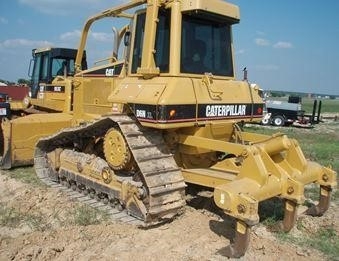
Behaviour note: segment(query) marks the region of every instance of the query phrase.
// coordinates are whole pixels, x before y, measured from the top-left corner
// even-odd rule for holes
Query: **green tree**
[[[25,84],[23,85],[27,84],[27,86],[30,82],[30,80],[25,79],[22,78],[18,79],[18,82],[17,80],[18,84]]]
[[[4,83],[8,85],[13,85],[16,83],[13,82],[1,79],[0,78],[0,82]]]

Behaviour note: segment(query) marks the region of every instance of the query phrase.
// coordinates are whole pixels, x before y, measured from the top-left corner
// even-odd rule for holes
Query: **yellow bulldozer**
[[[288,232],[293,226],[297,217],[297,207],[304,202],[304,186],[310,183],[320,184],[320,203],[307,211],[310,215],[320,216],[328,209],[332,188],[336,186],[336,172],[311,161],[306,160],[297,141],[280,134],[269,136],[241,131],[241,124],[248,122],[260,122],[263,111],[263,103],[258,88],[252,88],[248,82],[235,80],[232,35],[232,25],[240,21],[239,7],[221,0],[135,0],[102,12],[89,18],[84,26],[75,62],[75,76],[59,78],[68,88],[69,111],[30,115],[20,118],[20,122],[10,121],[2,124],[7,146],[4,151],[12,164],[30,162],[33,152],[36,173],[45,183],[56,182],[101,199],[126,211],[130,215],[142,221],[144,226],[162,223],[181,213],[185,204],[185,188],[192,184],[213,192],[214,202],[223,212],[236,220],[235,237],[224,253],[230,257],[239,257],[245,254],[250,238],[250,228],[259,222],[258,203],[276,196],[285,200],[285,215],[283,221],[283,229]],[[107,17],[131,21],[117,31],[116,46],[104,64],[87,69],[83,68],[82,63],[88,33],[93,23]],[[124,51],[117,51],[122,44]]]
[[[28,88],[16,87],[16,91],[13,87],[8,87],[3,91],[10,95],[15,91],[22,96],[22,100],[9,100],[11,115],[3,119],[2,123],[0,144],[1,158],[1,168],[6,169],[14,167],[33,164],[33,159],[35,144],[40,137],[47,135],[59,129],[70,125],[70,116],[60,115],[61,118],[50,120],[50,116],[44,114],[51,113],[62,112],[70,114],[72,111],[72,88],[70,78],[74,77],[75,67],[76,49],[49,47],[45,47],[32,50],[32,57],[29,68],[29,75],[31,79],[29,89],[29,97],[26,93]],[[86,52],[84,51],[82,58],[81,65],[83,69],[87,69]]]

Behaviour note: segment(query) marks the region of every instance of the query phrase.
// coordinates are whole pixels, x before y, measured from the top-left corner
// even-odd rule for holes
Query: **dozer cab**
[[[321,215],[328,209],[331,191],[336,184],[336,173],[330,169],[306,160],[297,141],[280,134],[270,136],[245,132],[240,127],[242,123],[261,121],[264,101],[260,98],[259,88],[252,88],[247,81],[236,81],[234,71],[234,58],[232,40],[232,25],[240,21],[239,7],[220,0],[136,0],[102,12],[88,19],[84,26],[75,62],[76,74],[70,79],[73,92],[72,113],[62,113],[48,114],[48,126],[63,118],[69,119],[69,127],[53,131],[48,129],[35,145],[34,164],[37,175],[48,184],[56,182],[102,200],[142,221],[144,226],[159,224],[181,213],[185,204],[185,187],[194,184],[212,191],[215,204],[228,215],[236,219],[235,237],[224,253],[231,258],[243,256],[250,241],[250,228],[259,222],[258,203],[273,197],[281,197],[285,202],[284,231],[291,230],[296,220],[297,208],[304,200],[304,186],[313,182],[320,185],[320,204],[309,209],[308,214]],[[130,23],[119,30],[119,38],[124,40],[125,48],[120,59],[115,55],[108,58],[106,64],[83,70],[81,64],[89,30],[94,22],[108,17],[119,19],[130,19]],[[43,126],[47,126],[45,118],[40,120]]]
[[[31,106],[30,108],[26,110],[26,113],[49,112],[72,112],[72,88],[71,83],[68,78],[74,76],[75,72],[75,60],[77,52],[77,49],[47,47],[47,48],[32,49],[32,60],[31,60],[29,73],[31,78],[30,93],[30,97],[29,102]],[[81,67],[83,70],[87,69],[86,54],[84,50],[81,63]]]

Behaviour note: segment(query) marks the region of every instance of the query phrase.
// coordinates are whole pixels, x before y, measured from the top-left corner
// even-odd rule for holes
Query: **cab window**
[[[159,21],[157,27],[155,47],[156,53],[155,51],[154,57],[156,65],[162,73],[169,72],[169,68],[170,38],[170,9],[164,10],[159,10]],[[136,30],[134,44],[133,54],[133,58],[131,72],[136,74],[137,68],[141,66],[142,53],[144,33],[144,28],[146,16],[146,13],[141,13],[137,15],[136,24]]]
[[[60,76],[64,75],[64,71],[66,67],[67,75],[74,75],[74,69],[75,71],[74,63],[74,59],[57,58],[53,58],[52,63],[52,75],[53,79],[55,76],[62,75]]]
[[[231,27],[230,23],[217,21],[212,19],[208,19],[208,17],[196,17],[193,15],[183,14],[182,19],[182,37],[181,60],[181,72],[186,73],[198,74],[211,73],[214,75],[227,76],[234,77],[233,68],[231,34]]]

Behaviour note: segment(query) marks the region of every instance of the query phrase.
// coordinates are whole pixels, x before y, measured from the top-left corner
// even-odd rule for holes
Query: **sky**
[[[265,90],[289,91],[335,95],[339,95],[339,52],[339,0],[333,0],[322,1],[316,0],[230,0],[228,1],[239,6],[241,18],[240,23],[233,26],[233,37],[235,52],[235,65],[238,79],[242,79],[242,68],[247,67],[249,81],[257,84]],[[101,11],[127,1],[124,0],[0,0],[0,79],[16,82],[20,78],[29,79],[28,70],[31,58],[31,49],[47,46],[77,48],[84,23],[91,16]],[[113,39],[112,28],[114,20],[107,19],[91,28],[88,44],[86,48],[90,66],[96,61],[109,56],[111,52]],[[127,21],[120,19],[115,22],[118,28]]]

